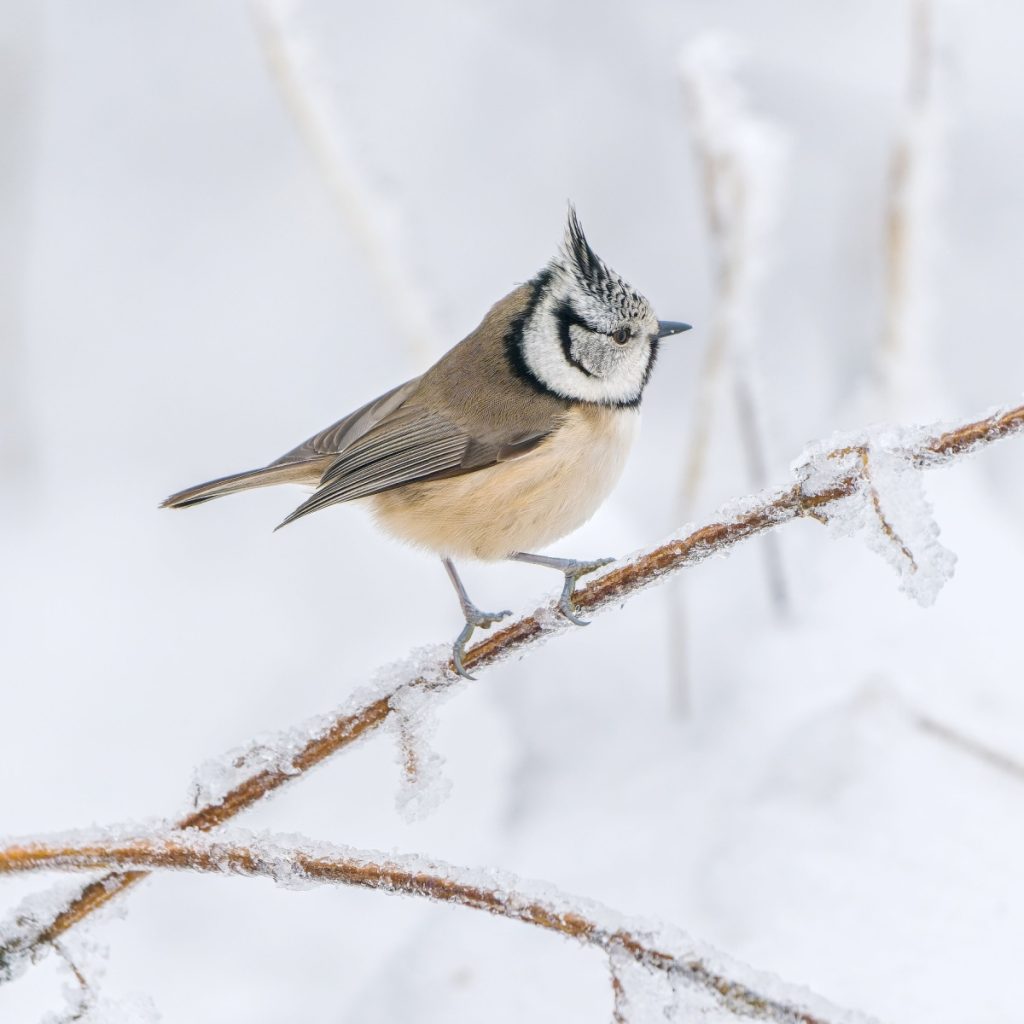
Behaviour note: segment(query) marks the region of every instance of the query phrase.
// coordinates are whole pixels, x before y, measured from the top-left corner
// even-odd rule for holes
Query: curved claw
[[[557,605],[558,609],[564,617],[577,626],[586,626],[590,624],[590,620],[584,619],[577,615],[572,601],[572,593],[576,581],[568,580]]]
[[[585,626],[590,624],[590,620],[584,619],[577,615],[573,601],[575,587],[580,578],[593,572],[613,562],[614,558],[603,558],[585,562],[572,562],[564,569],[565,583],[557,606],[560,612],[572,623],[579,626]]]
[[[452,659],[455,671],[460,677],[470,680],[475,680],[475,677],[466,670],[463,660],[466,645],[471,637],[474,629],[474,624],[468,621],[453,644]]]
[[[464,627],[453,644],[452,659],[455,670],[458,675],[469,680],[475,680],[475,676],[471,675],[465,668],[463,659],[465,648],[471,637],[475,628],[488,628],[504,619],[513,613],[509,610],[504,610],[500,612],[483,612],[473,607],[465,609],[466,623]]]

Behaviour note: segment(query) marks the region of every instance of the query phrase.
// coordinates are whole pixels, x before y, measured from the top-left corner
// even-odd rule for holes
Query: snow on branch
[[[609,959],[616,1021],[640,1021],[631,1008],[638,1007],[645,1016],[652,1001],[670,1000],[670,1008],[702,998],[745,1018],[791,1024],[825,1024],[830,1021],[869,1024],[869,1018],[832,1007],[818,996],[733,961],[673,928],[630,920],[595,903],[571,897],[540,883],[526,882],[504,872],[471,870],[413,856],[397,856],[318,843],[286,841],[244,833],[216,838],[191,830],[177,833],[83,832],[17,842],[0,848],[0,874],[47,870],[75,871],[164,869],[268,877],[289,888],[305,888],[314,883],[342,884],[416,896],[480,910],[557,933],[604,952]]]
[[[621,604],[644,589],[682,569],[729,550],[738,543],[801,517],[828,523],[839,533],[864,532],[870,545],[888,558],[900,573],[903,589],[922,603],[932,600],[952,569],[951,555],[941,546],[918,480],[918,471],[943,464],[1024,429],[1024,404],[950,429],[888,428],[869,430],[816,444],[794,463],[796,481],[786,488],[764,492],[729,504],[715,521],[619,562],[576,593],[575,602],[582,612],[592,614]],[[423,707],[409,696],[416,689],[433,699],[468,683],[456,676],[446,648],[432,648],[382,672],[376,683],[335,712],[259,742],[233,759],[206,802],[180,818],[175,827],[206,832],[218,827],[393,718],[402,722],[400,733],[413,729]],[[0,983],[14,976],[56,939],[146,875],[145,867],[110,873],[81,887],[71,896],[55,896],[21,911],[7,926],[0,925]],[[552,605],[525,616],[482,640],[467,652],[464,663],[471,670],[483,669],[524,651],[570,628]],[[419,750],[404,737],[403,749]],[[408,774],[416,775],[413,753]]]

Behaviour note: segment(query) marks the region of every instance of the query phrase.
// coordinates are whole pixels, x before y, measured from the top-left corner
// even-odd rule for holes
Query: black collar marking
[[[526,308],[513,319],[504,340],[505,354],[513,373],[537,392],[564,400],[563,396],[554,391],[536,376],[525,361],[523,354],[523,336],[526,325],[531,319],[552,278],[552,270],[544,269],[530,283],[532,290]]]

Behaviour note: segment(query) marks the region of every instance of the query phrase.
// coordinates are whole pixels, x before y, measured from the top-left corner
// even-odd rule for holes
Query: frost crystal
[[[69,1006],[63,1013],[49,1013],[42,1019],[42,1024],[114,1024],[158,1024],[162,1017],[149,996],[138,994],[112,998],[102,995],[92,995],[88,992],[79,990],[72,992],[68,990]]]
[[[859,481],[853,494],[829,503],[813,514],[828,525],[836,536],[862,534],[869,548],[882,556],[900,575],[900,589],[924,607],[933,603],[945,582],[952,577],[956,557],[938,541],[939,529],[932,515],[932,508],[924,493],[920,470],[914,463],[914,453],[928,436],[919,428],[882,428],[851,435],[839,435],[810,447],[794,464],[793,469],[805,496],[828,491],[853,475]]]
[[[308,734],[296,730],[294,734],[281,733],[271,738],[259,738],[248,746],[234,749],[222,756],[205,762],[195,771],[190,794],[192,806],[197,807],[220,804],[229,792],[245,780],[266,771],[296,774],[297,770],[293,764],[293,757],[303,746]]]
[[[99,990],[99,984],[105,974],[108,952],[107,947],[77,935],[72,941],[64,940],[52,944],[60,959],[66,979],[62,989],[67,1005],[63,1011],[46,1014],[41,1024],[158,1024],[160,1015],[150,997],[137,993],[113,997]]]
[[[23,899],[6,920],[0,921],[0,950],[4,951],[0,957],[0,983],[13,980],[22,974],[32,959],[30,944],[41,926],[52,919],[69,905],[80,893],[81,885],[71,882],[64,882],[45,892],[31,894]]]
[[[614,951],[609,955],[609,965],[611,972],[614,1009],[613,1018],[614,1024],[641,1024],[648,1021],[671,1021],[679,1019],[675,1012],[678,1001],[672,979],[666,973],[655,971],[641,964],[624,952]]]
[[[396,797],[396,807],[407,821],[419,820],[427,816],[443,802],[451,790],[451,781],[443,773],[444,759],[428,745],[437,728],[436,710],[437,694],[425,686],[413,684],[399,689],[390,699],[398,738],[398,749],[403,781]]]

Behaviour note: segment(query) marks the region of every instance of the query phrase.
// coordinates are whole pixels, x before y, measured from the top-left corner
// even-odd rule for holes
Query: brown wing
[[[526,454],[542,441],[548,432],[497,431],[475,437],[440,413],[411,404],[397,408],[367,432],[353,440],[325,470],[317,491],[282,522],[281,526],[327,506],[368,496],[413,482],[470,472]]]
[[[389,391],[361,407],[318,433],[270,464],[274,466],[311,461],[342,452],[351,443],[374,428],[380,421],[400,407],[415,391],[421,379],[417,377]]]

